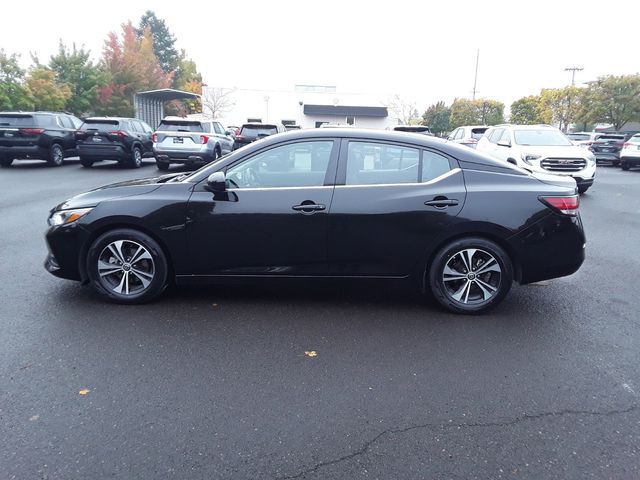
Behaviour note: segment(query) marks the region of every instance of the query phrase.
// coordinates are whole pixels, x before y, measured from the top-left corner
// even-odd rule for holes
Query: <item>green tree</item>
[[[569,125],[577,120],[582,107],[584,93],[583,89],[573,86],[569,86],[559,89],[543,89],[540,96],[540,116],[543,123],[556,124],[563,132],[567,131]]]
[[[438,102],[428,107],[422,116],[422,124],[430,127],[431,132],[439,136],[450,131],[450,122],[451,108],[447,106],[443,101],[438,101]]]
[[[526,125],[544,123],[540,115],[540,97],[533,95],[518,99],[511,104],[510,112],[510,123],[517,124],[522,124]]]
[[[173,82],[174,87],[180,90],[200,94],[202,93],[202,75],[198,72],[197,67],[195,62],[187,57],[185,50],[182,50],[180,56],[178,67],[174,73]],[[184,115],[194,113],[202,112],[202,102],[198,99],[196,100],[174,101],[169,103],[165,108],[168,115]]]
[[[617,131],[630,121],[640,121],[640,75],[636,75],[608,76],[600,77],[595,82],[590,82],[585,92],[582,105],[577,114],[578,121],[588,123],[595,123],[600,122],[612,124]]]
[[[26,80],[26,85],[33,102],[33,108],[36,110],[49,110],[58,111],[65,110],[66,105],[72,94],[71,88],[66,84],[58,84],[55,72],[43,66],[36,66],[31,71]]]
[[[138,38],[142,38],[145,34],[145,29],[150,28],[153,40],[153,49],[163,71],[166,73],[174,72],[179,67],[181,58],[178,51],[175,46],[176,39],[169,30],[164,20],[157,17],[154,11],[148,10],[141,17],[137,31]]]
[[[83,47],[77,49],[75,43],[70,50],[60,41],[58,52],[50,58],[49,68],[56,73],[56,81],[60,84],[66,84],[71,88],[72,94],[66,105],[66,110],[80,116],[93,112],[98,98],[98,90],[104,83],[104,76],[99,68],[90,59],[90,52]]]
[[[498,101],[489,99],[479,99],[475,100],[461,99],[456,99],[451,106],[450,127],[453,129],[463,125],[494,125],[504,122],[504,104]]]
[[[7,55],[3,49],[0,49],[0,110],[29,110],[33,109],[33,101],[30,97],[28,89],[24,86],[25,72],[19,65],[17,54]]]

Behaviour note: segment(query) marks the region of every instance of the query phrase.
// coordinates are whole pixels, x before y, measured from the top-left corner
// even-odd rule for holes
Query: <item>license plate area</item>
[[[174,137],[173,139],[173,143],[176,144],[182,144],[184,143],[184,139],[181,137]]]

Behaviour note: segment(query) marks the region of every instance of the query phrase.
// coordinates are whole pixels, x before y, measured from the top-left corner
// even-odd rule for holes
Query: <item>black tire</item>
[[[0,160],[0,167],[6,168],[11,166],[14,159],[6,157],[1,157]]]
[[[578,187],[578,193],[581,194],[585,193],[590,187],[591,186],[581,186],[583,187]]]
[[[142,165],[142,151],[139,147],[135,146],[137,147],[133,147],[131,157],[128,161],[127,164],[130,168],[140,168]]]
[[[64,159],[64,151],[59,144],[53,143],[50,148],[47,162],[50,166],[62,166]]]
[[[96,239],[89,248],[86,259],[86,268],[91,284],[100,295],[113,302],[125,304],[138,304],[147,302],[152,300],[164,291],[168,283],[168,265],[166,256],[157,242],[146,234],[133,229],[116,229],[107,232]],[[137,250],[140,246],[144,250]]]
[[[630,170],[630,164],[626,161],[622,161],[620,167],[621,165],[622,170],[626,171]]]
[[[621,162],[619,161],[621,160],[616,160],[612,161],[612,166],[615,167],[619,167]]]
[[[156,160],[156,163],[158,170],[165,171],[169,170],[170,164],[169,162],[158,160]]]
[[[83,157],[79,157],[80,164],[84,167],[88,168],[92,167],[93,163],[94,163],[93,161]]]
[[[465,314],[478,314],[486,311],[501,302],[510,290],[513,280],[513,267],[509,255],[498,245],[492,241],[478,237],[456,239],[438,251],[428,269],[427,277],[432,295],[442,306],[451,312]],[[473,265],[470,271],[465,266],[469,259],[465,252],[474,251],[470,258]],[[445,272],[445,266],[448,271],[458,275]],[[482,273],[474,273],[473,267],[476,271]],[[449,280],[444,280],[445,274]]]

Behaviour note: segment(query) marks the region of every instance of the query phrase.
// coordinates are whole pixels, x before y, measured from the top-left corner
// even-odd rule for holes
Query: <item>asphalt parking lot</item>
[[[127,170],[108,163],[83,170],[75,160],[53,169],[38,162],[20,162],[0,172],[1,253],[0,363],[0,479],[306,478],[311,479],[381,478],[407,479],[568,478],[640,478],[640,311],[637,288],[640,268],[640,172],[599,167],[595,185],[582,199],[581,210],[588,238],[587,260],[578,274],[539,285],[519,286],[490,314],[479,317],[454,316],[413,294],[379,285],[337,285],[320,288],[304,285],[176,289],[152,305],[129,307],[106,304],[87,288],[50,276],[42,267],[46,249],[43,238],[48,210],[68,196],[105,183],[157,174],[149,160],[141,170]]]

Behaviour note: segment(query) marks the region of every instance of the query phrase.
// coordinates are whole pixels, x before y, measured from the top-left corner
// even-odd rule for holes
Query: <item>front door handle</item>
[[[303,202],[302,204],[293,206],[292,209],[296,211],[300,211],[304,213],[313,213],[317,211],[321,211],[326,209],[326,206],[322,204],[308,203]]]
[[[436,208],[445,208],[449,206],[456,206],[460,203],[455,199],[449,199],[446,197],[437,197],[432,200],[423,203],[427,206],[432,206]]]

